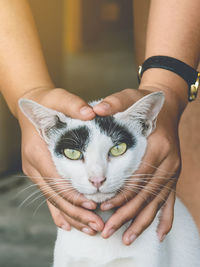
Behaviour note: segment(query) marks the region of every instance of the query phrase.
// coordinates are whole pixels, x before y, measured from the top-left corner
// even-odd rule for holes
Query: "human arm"
[[[95,115],[91,108],[80,98],[62,89],[55,87],[49,75],[42,51],[34,21],[27,0],[0,0],[0,59],[0,89],[12,113],[19,121],[22,134],[22,154],[23,170],[40,189],[46,197],[50,200],[49,206],[56,224],[60,227],[64,227],[69,228],[69,223],[82,231],[84,228],[88,229],[88,233],[93,234],[95,233],[88,224],[91,222],[97,224],[96,229],[101,230],[103,225],[102,221],[93,213],[80,207],[82,206],[92,209],[97,206],[80,195],[76,201],[77,193],[70,191],[70,194],[60,196],[59,192],[60,190],[59,185],[50,183],[52,176],[55,183],[60,179],[52,163],[47,147],[31,124],[18,109],[18,98],[23,97],[32,99],[48,107],[56,109],[72,117],[85,120],[93,118]],[[52,202],[58,209],[51,204]]]
[[[122,238],[125,244],[130,244],[133,239],[140,235],[152,221],[161,205],[167,200],[162,210],[162,215],[158,231],[159,237],[161,241],[170,229],[172,224],[175,193],[174,189],[179,175],[181,162],[179,146],[178,131],[178,124],[182,113],[187,104],[188,85],[182,78],[170,71],[159,69],[150,69],[144,72],[138,91],[129,89],[107,97],[104,101],[110,104],[110,108],[105,112],[100,104],[94,108],[95,112],[100,115],[108,115],[125,109],[143,95],[152,91],[164,91],[166,99],[164,107],[159,116],[156,131],[149,137],[146,155],[137,173],[144,173],[149,174],[145,177],[152,177],[136,197],[131,193],[132,187],[128,192],[124,192],[107,203],[115,207],[120,207],[117,211],[107,222],[103,231],[102,236],[106,238],[120,227],[126,221],[134,218],[134,221]],[[149,18],[145,58],[157,55],[164,55],[174,57],[186,63],[195,69],[199,61],[200,54],[200,24],[199,15],[200,3],[198,0],[192,1],[187,0],[181,1],[168,1],[152,0]],[[152,195],[152,183],[157,186],[154,187],[157,198]],[[124,204],[126,198],[130,199],[127,204]],[[160,175],[164,179],[158,179]]]

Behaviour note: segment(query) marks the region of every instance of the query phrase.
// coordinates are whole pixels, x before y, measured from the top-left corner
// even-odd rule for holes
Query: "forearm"
[[[170,0],[166,1],[162,0],[152,0],[151,3],[147,33],[147,37],[145,58],[147,58],[156,55],[164,55],[176,58],[186,63],[194,68],[197,68],[200,56],[200,21],[199,17],[200,1],[196,0],[191,1],[189,0]],[[180,104],[180,109],[184,109],[187,102],[188,86],[182,78],[172,72],[161,69],[150,69],[144,72],[140,86],[140,88],[151,88],[158,87],[159,90],[165,91],[166,97],[172,99],[172,93]]]
[[[15,116],[17,116],[17,100],[24,94],[33,88],[44,87],[53,87],[53,83],[49,75],[43,55],[40,43],[34,21],[28,4],[26,0],[0,0],[0,78],[1,76],[0,85],[0,89],[7,102],[10,109]]]

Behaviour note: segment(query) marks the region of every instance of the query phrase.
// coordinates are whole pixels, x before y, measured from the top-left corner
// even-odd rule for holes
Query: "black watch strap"
[[[160,68],[168,70],[173,72],[179,75],[180,76],[187,82],[189,90],[189,101],[191,101],[195,99],[196,98],[199,85],[200,74],[193,68],[187,64],[175,58],[166,56],[153,56],[144,61],[144,62],[141,67],[140,65],[139,67],[138,76],[139,82],[144,72],[145,71],[150,68]]]

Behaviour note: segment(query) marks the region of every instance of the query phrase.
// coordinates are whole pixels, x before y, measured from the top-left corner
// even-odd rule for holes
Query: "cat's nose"
[[[102,186],[106,179],[107,178],[103,176],[101,177],[90,177],[89,180],[93,185],[94,186],[98,189]]]

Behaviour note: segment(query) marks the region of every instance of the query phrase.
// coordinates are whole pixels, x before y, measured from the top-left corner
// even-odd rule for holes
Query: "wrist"
[[[174,73],[170,71],[163,69],[157,69],[153,68],[155,69],[149,69],[145,71],[142,77],[141,82],[139,86],[139,89],[144,89],[148,91],[154,92],[155,91],[163,91],[165,94],[165,101],[169,106],[173,107],[174,112],[179,116],[181,115],[187,105],[188,101],[188,86],[187,84],[181,77]]]

